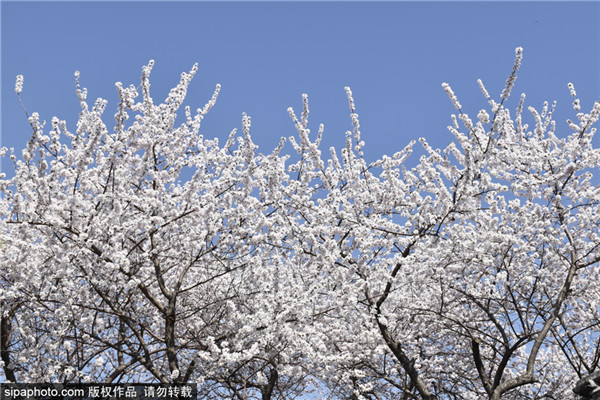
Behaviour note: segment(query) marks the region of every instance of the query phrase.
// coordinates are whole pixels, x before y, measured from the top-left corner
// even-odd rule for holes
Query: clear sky
[[[527,104],[540,108],[544,100],[558,100],[557,121],[565,134],[570,133],[563,120],[574,117],[567,82],[573,82],[586,113],[600,97],[600,2],[404,2],[214,2],[196,1],[174,2],[75,2],[51,2],[1,1],[1,145],[21,150],[31,131],[14,91],[15,76],[24,74],[23,100],[29,113],[36,111],[48,122],[55,115],[65,120],[74,132],[79,109],[74,88],[74,71],[81,71],[81,85],[88,88],[91,104],[98,96],[110,100],[104,119],[112,129],[116,110],[116,81],[139,84],[141,67],[151,59],[156,60],[151,79],[154,102],[162,101],[181,75],[197,61],[200,68],[189,90],[186,103],[194,109],[204,105],[219,82],[222,86],[220,98],[203,123],[205,137],[226,137],[234,127],[240,130],[243,111],[252,116],[252,136],[264,154],[270,152],[282,136],[291,136],[296,132],[286,110],[290,106],[302,110],[301,93],[309,93],[311,130],[316,133],[319,123],[325,123],[324,148],[343,145],[345,131],[352,129],[344,86],[352,87],[369,160],[398,151],[414,138],[424,136],[436,147],[444,147],[451,138],[446,128],[455,109],[440,85],[448,81],[468,114],[475,118],[479,109],[486,106],[475,80],[482,78],[492,96],[498,98],[513,64],[515,46],[524,47],[524,59],[509,106],[515,107],[521,92],[527,93]]]

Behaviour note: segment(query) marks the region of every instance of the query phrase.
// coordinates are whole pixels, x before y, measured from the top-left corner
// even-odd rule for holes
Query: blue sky
[[[88,88],[90,103],[100,96],[109,100],[105,121],[112,128],[116,109],[115,81],[138,84],[142,67],[152,58],[156,63],[151,76],[153,100],[162,101],[181,75],[197,61],[200,68],[189,90],[186,103],[194,109],[205,104],[218,82],[222,85],[221,97],[202,124],[205,137],[225,137],[236,126],[241,132],[241,116],[244,111],[252,117],[252,134],[262,153],[269,153],[281,137],[296,134],[286,109],[290,106],[302,110],[301,93],[309,93],[311,130],[316,133],[319,123],[325,123],[324,148],[343,145],[345,132],[352,129],[344,86],[351,86],[361,123],[366,157],[372,160],[403,148],[410,140],[424,136],[436,147],[443,147],[452,139],[446,128],[454,109],[440,83],[449,82],[468,114],[475,118],[478,110],[486,106],[475,80],[482,78],[492,96],[498,98],[513,64],[515,46],[524,47],[524,59],[509,106],[515,107],[521,92],[527,93],[527,104],[540,108],[544,100],[558,100],[557,120],[565,135],[569,133],[563,120],[574,117],[567,82],[573,82],[586,113],[600,97],[600,2],[401,2],[209,2],[197,1],[175,2],[49,2],[1,1],[1,145],[22,149],[31,131],[14,91],[15,76],[24,74],[23,100],[29,113],[36,111],[48,122],[54,115],[66,120],[71,130],[75,131],[78,112],[73,73],[81,71],[81,85]]]

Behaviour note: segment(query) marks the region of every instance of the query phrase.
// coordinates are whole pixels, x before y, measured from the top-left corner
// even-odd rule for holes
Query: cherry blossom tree
[[[400,398],[445,399],[496,399],[569,398],[574,379],[597,369],[600,339],[597,333],[599,320],[598,264],[600,257],[598,234],[599,209],[598,186],[593,181],[600,154],[592,145],[600,102],[596,102],[590,114],[581,113],[574,89],[570,86],[579,123],[568,122],[573,134],[559,139],[547,103],[541,113],[530,107],[536,126],[531,132],[523,122],[524,95],[513,118],[503,103],[509,97],[523,53],[518,47],[515,64],[499,103],[492,99],[480,81],[481,90],[491,106],[491,114],[481,109],[476,123],[470,119],[447,83],[443,85],[459,113],[449,128],[455,139],[445,150],[434,150],[421,138],[424,154],[415,168],[407,169],[404,164],[414,145],[370,164],[363,160],[359,124],[351,93],[347,88],[354,128],[339,161],[334,149],[327,168],[315,154],[302,169],[312,171],[300,193],[307,193],[316,183],[327,195],[312,197],[310,209],[303,209],[304,252],[324,268],[323,274],[333,281],[327,295],[338,299],[339,314],[332,315],[331,326],[341,326],[329,348],[339,348],[341,363],[332,378],[337,381],[347,373],[351,398],[390,398],[389,389]],[[380,338],[366,343],[359,339]],[[465,130],[460,132],[459,118]]]
[[[522,60],[522,49],[517,47],[514,67],[498,100],[493,99],[479,80],[479,86],[490,107],[471,119],[448,84],[441,85],[458,111],[449,127],[452,141],[445,149],[433,149],[424,138],[373,162],[365,160],[359,120],[351,90],[346,88],[352,124],[344,148],[321,155],[322,124],[314,136],[309,128],[307,95],[300,115],[288,110],[299,134],[289,138],[290,155],[284,139],[270,154],[260,154],[250,135],[250,117],[243,115],[241,136],[233,130],[224,146],[200,134],[201,121],[216,101],[220,86],[205,106],[177,117],[196,67],[184,75],[163,103],[155,106],[149,91],[152,62],[143,69],[140,87],[117,85],[120,100],[113,131],[101,120],[107,103],[99,98],[91,108],[76,78],[81,111],[75,134],[68,130],[66,122],[53,118],[48,134],[37,113],[29,117],[33,136],[20,156],[1,150],[14,161],[15,176],[1,180],[2,247],[0,269],[2,316],[0,327],[0,377],[7,381],[116,382],[198,382],[200,398],[285,399],[313,396],[335,399],[570,399],[575,381],[598,368],[600,357],[600,235],[599,151],[593,143],[600,101],[584,114],[573,85],[569,84],[577,121],[568,121],[569,135],[552,118],[555,106],[544,104],[541,111],[525,106],[524,94],[513,113],[506,107]],[[18,77],[16,91],[20,95],[24,79]],[[523,121],[532,118],[532,129]]]
[[[269,213],[268,200],[277,189],[268,181],[282,169],[284,159],[275,154],[259,156],[249,134],[250,118],[243,116],[243,136],[231,135],[223,147],[215,140],[205,140],[199,131],[203,117],[215,103],[219,90],[218,85],[211,100],[194,114],[187,106],[183,122],[176,127],[176,116],[197,66],[184,75],[162,105],[155,105],[149,91],[152,62],[143,69],[141,87],[116,85],[120,98],[114,131],[110,132],[101,118],[107,102],[99,98],[91,108],[86,101],[86,90],[76,86],[82,110],[75,134],[69,131],[65,122],[54,118],[47,135],[37,113],[30,116],[33,133],[21,160],[10,154],[15,164],[15,177],[3,181],[2,220],[5,247],[2,253],[2,357],[4,378],[11,381],[109,382],[132,381],[183,382],[198,381],[209,398],[242,397],[258,391],[266,398],[303,389],[302,371],[289,375],[284,368],[294,369],[298,363],[292,345],[273,327],[280,312],[276,297],[289,290],[288,272],[278,265],[287,257],[277,244],[280,233]],[[126,127],[131,112],[135,114],[133,123]],[[18,78],[17,93],[22,89],[22,78]],[[281,291],[271,291],[274,285],[282,285]],[[142,100],[135,102],[141,89]]]

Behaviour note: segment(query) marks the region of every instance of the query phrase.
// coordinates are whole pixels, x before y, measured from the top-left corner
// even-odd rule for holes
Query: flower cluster
[[[23,75],[18,75],[16,79],[15,90],[15,92],[18,96],[22,91],[23,87]]]
[[[517,73],[520,67],[523,55],[523,50],[521,47],[517,47],[515,51],[516,55],[514,63],[513,69],[507,80],[506,85],[501,94],[502,100],[506,100],[509,97],[515,81],[516,81]]]

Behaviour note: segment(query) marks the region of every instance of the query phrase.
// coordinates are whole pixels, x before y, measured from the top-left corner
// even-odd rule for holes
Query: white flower
[[[479,120],[483,123],[488,123],[490,122],[489,115],[486,111],[482,109],[482,110],[479,111],[478,116]]]
[[[100,368],[104,366],[105,362],[104,358],[101,356],[95,360],[94,365],[96,368]]]
[[[517,76],[516,74],[520,66],[522,60],[523,52],[522,46],[515,49],[516,56],[514,64],[513,69],[507,80],[506,86],[505,87],[501,94],[502,99],[507,100],[510,95],[513,86]]]
[[[477,81],[480,88],[485,98],[489,100],[490,98],[489,94],[484,85],[481,79],[478,79]]]
[[[460,110],[462,106],[461,105],[449,84],[444,82],[443,84],[442,82],[442,86],[444,90],[447,94],[451,100],[456,109]]]
[[[23,75],[19,75],[16,77],[15,92],[17,95],[21,93],[23,88]]]
[[[569,92],[570,90],[570,94],[574,99],[576,96],[576,91],[575,91],[573,83],[569,82],[568,84]]]

